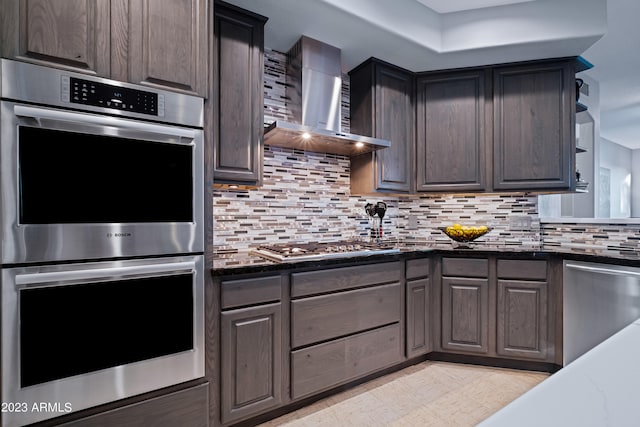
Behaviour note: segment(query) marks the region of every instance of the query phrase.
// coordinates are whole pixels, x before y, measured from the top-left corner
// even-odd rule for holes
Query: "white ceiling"
[[[640,77],[633,74],[640,69],[640,51],[636,46],[640,39],[640,26],[634,22],[640,15],[640,0],[347,0],[226,0],[231,3],[268,17],[265,32],[265,46],[285,53],[303,34],[342,49],[343,71],[350,70],[369,57],[373,56],[413,71],[423,71],[556,57],[581,55],[594,64],[594,68],[584,73],[600,82],[601,114],[601,136],[631,148],[640,148]]]

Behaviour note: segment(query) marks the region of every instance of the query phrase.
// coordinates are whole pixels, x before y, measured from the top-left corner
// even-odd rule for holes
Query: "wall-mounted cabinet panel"
[[[206,97],[209,89],[207,74],[209,56],[207,48],[209,27],[208,0],[93,0],[21,0],[3,2],[1,17],[3,42],[0,48],[4,57],[85,73],[116,80],[139,84]]]
[[[135,83],[207,97],[208,93],[208,81],[207,76],[208,64],[207,47],[208,35],[207,0],[133,0],[129,2],[129,15],[128,54],[129,72],[128,81]]]
[[[392,192],[410,192],[413,186],[413,170],[415,143],[414,118],[415,112],[413,103],[414,91],[414,75],[410,72],[376,59],[371,58],[350,72],[350,128],[352,133],[391,140],[391,147],[351,158],[351,193]]]
[[[554,62],[545,62],[494,68],[493,107],[494,123],[493,186],[494,190],[542,190],[546,189],[567,190],[575,186],[575,73],[571,60]]]
[[[215,2],[215,36],[213,82],[213,92],[218,95],[215,101],[213,130],[214,156],[214,181],[222,183],[241,183],[249,185],[260,184],[262,177],[263,143],[263,62],[265,18],[221,2]]]
[[[39,0],[2,1],[1,25],[2,36],[2,56],[49,66],[58,67],[105,77],[110,77],[110,55],[111,33],[110,23],[111,3],[107,0],[92,1],[88,0],[69,0],[61,1]]]
[[[455,192],[460,191],[480,191],[485,189],[487,133],[485,92],[486,80],[484,70],[469,70],[460,72],[430,73],[419,76],[417,82],[417,191]]]

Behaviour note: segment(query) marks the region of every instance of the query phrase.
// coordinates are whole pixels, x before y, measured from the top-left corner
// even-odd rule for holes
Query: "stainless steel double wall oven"
[[[201,377],[204,373],[203,99],[10,60],[2,59],[0,71],[0,204],[2,316],[2,403],[15,405],[2,415],[2,426],[19,426]],[[62,411],[33,411],[40,403]]]

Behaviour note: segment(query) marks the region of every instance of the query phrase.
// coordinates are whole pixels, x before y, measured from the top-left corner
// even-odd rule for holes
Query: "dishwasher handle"
[[[627,276],[636,277],[640,278],[640,272],[633,271],[627,270],[621,270],[608,268],[587,266],[575,264],[570,264],[568,263],[564,265],[566,268],[571,269],[582,271],[597,273],[613,275]]]

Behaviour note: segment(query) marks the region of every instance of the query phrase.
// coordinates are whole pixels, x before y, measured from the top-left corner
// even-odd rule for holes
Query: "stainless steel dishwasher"
[[[565,366],[592,348],[640,317],[640,268],[606,264],[569,261],[564,261],[563,276],[563,362]]]

